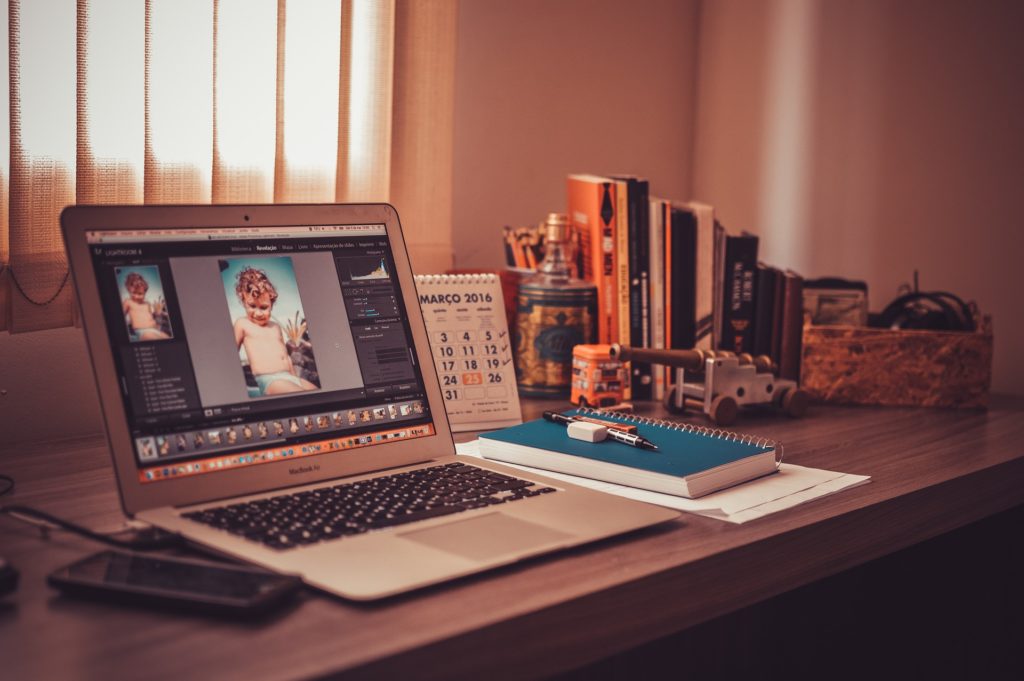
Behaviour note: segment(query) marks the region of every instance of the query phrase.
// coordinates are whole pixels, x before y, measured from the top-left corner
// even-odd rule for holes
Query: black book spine
[[[712,293],[713,301],[712,324],[712,341],[714,350],[724,349],[723,342],[724,335],[723,328],[723,292],[725,288],[725,269],[724,265],[726,232],[722,224],[715,220],[713,230],[713,272]]]
[[[775,279],[777,270],[760,262],[757,266],[757,274],[754,293],[755,303],[753,354],[758,355],[772,355],[772,346],[773,318],[775,290]]]
[[[629,283],[630,345],[638,348],[642,342],[640,281],[639,276],[640,258],[638,201],[639,197],[638,182],[634,179],[628,179],[628,194],[629,204],[628,208],[629,222]]]
[[[722,324],[723,336],[720,349],[741,353],[753,352],[754,294],[756,271],[758,238],[753,235],[745,234],[739,236],[727,235],[725,241],[725,250],[722,306],[723,314]]]
[[[637,188],[636,203],[637,228],[632,250],[637,251],[637,265],[638,281],[632,280],[631,310],[635,304],[639,314],[639,347],[651,348],[651,335],[649,281],[650,240],[649,221],[649,183],[645,180],[639,180],[635,183]],[[651,364],[647,362],[641,362],[633,369],[637,379],[633,384],[633,398],[648,400],[653,398],[653,372]]]
[[[802,361],[803,289],[803,279],[801,275],[788,270],[784,275],[784,294],[779,367],[778,376],[799,382]]]
[[[696,342],[696,250],[697,226],[695,214],[691,211],[672,208],[671,223],[672,232],[671,241],[672,292],[671,335],[671,349],[692,349]]]
[[[781,359],[781,341],[784,313],[786,275],[780,270],[774,269],[774,295],[772,313],[772,330],[770,355],[776,367],[780,367]]]
[[[648,304],[649,296],[649,244],[648,207],[649,186],[647,181],[633,177],[615,177],[627,181],[628,206],[629,268],[629,313],[630,345],[637,348],[650,347],[650,329]],[[653,396],[653,377],[650,363],[633,360],[631,364],[631,386],[633,399],[648,400]]]

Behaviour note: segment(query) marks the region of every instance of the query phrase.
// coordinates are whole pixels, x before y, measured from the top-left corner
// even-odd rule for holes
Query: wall
[[[564,176],[570,172],[633,172],[649,176],[654,193],[682,199],[692,195],[711,201],[730,230],[749,229],[762,235],[764,259],[814,276],[830,274],[867,279],[875,308],[890,299],[916,266],[926,289],[949,289],[977,301],[996,317],[995,391],[1024,393],[1024,358],[1013,351],[1024,344],[1024,314],[1011,276],[1024,249],[1024,230],[1017,228],[1015,192],[1024,171],[1024,50],[1015,33],[1024,22],[1024,2],[901,1],[721,0],[706,2],[579,0],[469,0],[459,3],[456,66],[454,166],[454,234],[457,266],[500,266],[500,226],[526,224],[564,206]],[[29,439],[98,433],[102,427],[84,341],[78,329],[65,329],[14,336],[0,334],[0,450]]]
[[[994,392],[1024,393],[1024,356],[1015,350],[1024,344],[1024,308],[1014,279],[1024,248],[1018,197],[1024,166],[1024,48],[1018,33],[1024,22],[1024,4],[1011,0],[967,3],[956,0],[853,0],[822,3],[811,0],[724,0],[702,4],[694,183],[695,194],[716,205],[719,217],[730,231],[748,230],[760,234],[764,260],[812,276],[834,275],[867,280],[872,309],[880,310],[919,269],[922,290],[947,290],[974,301],[995,318]]]
[[[0,334],[0,453],[22,442],[43,439],[55,439],[101,433],[103,428],[93,374],[82,331],[76,327],[15,335]]]
[[[548,212],[566,210],[565,177],[571,172],[632,173],[649,177],[652,193],[671,198],[687,198],[690,185],[698,1],[642,0],[627,3],[617,0],[470,0],[460,2],[456,70],[453,214],[456,267],[497,267],[503,264],[500,236],[502,225],[520,226],[541,221]]]

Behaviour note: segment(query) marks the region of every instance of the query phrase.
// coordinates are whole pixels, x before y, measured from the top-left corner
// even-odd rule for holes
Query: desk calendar
[[[420,275],[416,277],[417,290],[452,431],[457,432],[505,427],[522,422],[513,361],[513,342],[509,332],[499,278],[492,274],[459,274],[455,275]]]

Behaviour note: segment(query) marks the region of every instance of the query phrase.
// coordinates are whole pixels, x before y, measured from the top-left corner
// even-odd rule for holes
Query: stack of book
[[[578,266],[583,278],[596,284],[598,291],[598,342],[662,349],[712,349],[771,356],[781,377],[799,380],[803,277],[792,271],[775,268],[758,261],[758,237],[749,233],[731,234],[716,220],[713,207],[696,201],[680,202],[650,197],[648,181],[636,176],[575,174],[568,177],[568,214],[579,241]],[[662,399],[668,379],[664,368],[636,362],[630,366],[631,394],[626,397],[634,399]]]
[[[613,441],[586,442],[567,436],[565,426],[545,419],[539,419],[497,431],[480,434],[479,452],[484,458],[689,498],[696,498],[718,490],[776,472],[782,459],[782,445],[772,440],[691,425],[650,419],[612,412],[588,410],[573,410],[563,414],[570,419],[598,416],[607,425],[635,428],[635,433],[660,447],[656,452]]]

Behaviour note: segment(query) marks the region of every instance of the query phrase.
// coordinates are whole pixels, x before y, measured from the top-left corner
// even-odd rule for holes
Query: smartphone
[[[48,583],[65,593],[113,601],[216,614],[237,615],[265,612],[283,603],[296,594],[301,584],[300,577],[279,574],[257,568],[175,557],[156,556],[109,550],[89,556],[48,575]]]

